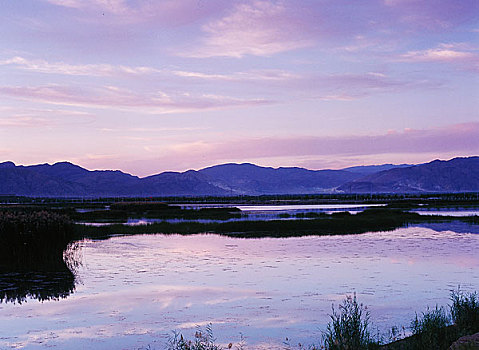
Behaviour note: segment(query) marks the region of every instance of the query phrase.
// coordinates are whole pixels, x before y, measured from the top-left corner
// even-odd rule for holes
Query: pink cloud
[[[203,26],[202,29],[206,36],[203,40],[203,46],[181,53],[185,56],[203,58],[217,56],[223,56],[240,58],[246,55],[268,56],[282,52],[308,47],[314,44],[313,40],[307,36],[300,24],[300,20],[294,17],[283,3],[266,1],[254,1],[250,3],[243,3],[236,5],[228,15]]]
[[[242,72],[237,72],[230,74],[216,74],[199,72],[185,71],[172,71],[173,74],[179,77],[205,80],[220,81],[230,81],[234,82],[251,81],[255,82],[262,81],[290,81],[301,77],[300,75],[282,70],[275,70],[271,69],[269,70],[253,70]]]
[[[112,25],[125,25],[138,24],[148,22],[154,22],[155,26],[163,26],[178,25],[190,23],[205,17],[208,17],[220,11],[227,5],[220,1],[212,0],[208,1],[188,0],[163,0],[159,1],[147,0],[137,0],[133,1],[123,0],[46,0],[49,4],[77,10],[87,15],[81,19],[88,22],[92,14],[102,14],[102,23]],[[96,22],[98,16],[93,16]]]
[[[242,99],[217,95],[200,95],[194,96],[187,93],[170,95],[162,92],[148,93],[138,93],[112,86],[97,88],[83,88],[59,85],[31,86],[0,86],[0,94],[12,97],[45,103],[72,106],[80,106],[98,108],[121,109],[133,109],[137,112],[159,114],[188,112],[202,110],[211,110],[252,106],[271,103],[261,99]]]
[[[94,64],[74,65],[61,62],[57,62],[51,63],[44,60],[32,60],[17,56],[8,59],[0,61],[0,65],[6,65],[15,66],[26,70],[43,73],[54,74],[58,74],[78,76],[82,75],[87,76],[105,76],[128,75],[145,75],[162,72],[159,70],[151,67],[139,66],[134,67],[121,65],[101,64]]]
[[[441,44],[435,48],[416,51],[410,51],[400,56],[401,60],[409,62],[429,62],[450,63],[457,64],[468,70],[479,72],[479,58],[478,49],[469,46],[467,44]]]
[[[479,155],[479,123],[463,123],[440,128],[422,129],[412,129],[375,135],[326,137],[264,138],[238,138],[219,141],[200,140],[168,146],[148,145],[148,151],[142,154],[137,154],[134,158],[119,154],[77,156],[74,161],[91,169],[121,169],[136,175],[143,176],[154,174],[167,170],[182,171],[189,169],[198,169],[211,165],[229,162],[251,162],[259,165],[276,167],[283,166],[303,166],[311,169],[342,168],[347,166],[388,163],[421,163],[438,158],[447,159],[459,156]]]
[[[425,80],[410,80],[394,78],[385,74],[376,72],[333,74],[302,74],[279,70],[267,70],[257,71],[236,72],[229,74],[177,71],[172,72],[177,76],[185,79],[208,82],[213,81],[248,84],[257,88],[262,87],[267,92],[274,88],[296,98],[300,94],[305,98],[315,98],[325,100],[351,100],[380,93],[385,93],[417,88],[428,89],[440,87],[441,83],[437,81]]]
[[[0,126],[4,128],[36,128],[49,127],[70,124],[86,124],[91,123],[95,119],[93,115],[87,112],[62,109],[21,108],[6,107],[0,107],[0,112],[3,116],[0,120]]]
[[[325,159],[354,157],[358,159],[381,155],[410,154],[412,158],[422,154],[448,154],[452,152],[474,154],[479,154],[479,123],[466,123],[445,127],[420,130],[412,129],[392,133],[391,131],[384,134],[376,135],[327,137],[265,138],[245,138],[218,142],[200,141],[174,145],[167,149],[163,148],[155,149],[155,153],[160,156],[153,161],[158,164],[172,164],[176,162],[178,166],[195,167],[199,162],[203,165],[225,162],[241,162],[262,159],[265,164],[275,159],[287,160],[290,164],[298,159]]]

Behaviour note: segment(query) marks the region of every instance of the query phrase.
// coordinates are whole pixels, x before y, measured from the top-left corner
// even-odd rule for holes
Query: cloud
[[[277,89],[276,93],[282,93],[297,98],[299,94],[304,99],[340,100],[347,101],[375,94],[401,91],[407,89],[420,88],[427,89],[441,87],[441,82],[423,79],[415,80],[396,79],[383,73],[375,72],[334,74],[301,74],[280,70],[257,70],[255,71],[237,72],[229,74],[179,71],[172,71],[176,76],[192,80],[208,82],[218,81],[236,83],[249,84],[256,89],[263,88],[265,93]]]
[[[447,30],[458,25],[462,25],[467,22],[476,20],[479,7],[479,3],[475,0],[442,0],[434,1],[412,0],[384,0],[384,4],[388,7],[393,10],[399,21],[420,28],[425,28],[439,30]]]
[[[11,127],[16,128],[35,128],[48,127],[69,124],[84,124],[91,123],[95,119],[93,115],[87,112],[71,110],[59,109],[24,108],[4,107],[0,107],[0,112],[2,116],[0,119],[0,127],[7,128]]]
[[[162,72],[159,70],[154,68],[141,66],[139,67],[133,67],[121,65],[99,64],[94,64],[74,65],[61,62],[50,63],[44,60],[31,60],[17,56],[12,58],[0,61],[0,65],[12,65],[26,70],[43,73],[79,76],[105,76],[128,75],[145,75]]]
[[[237,72],[230,74],[215,74],[198,72],[186,71],[172,71],[172,75],[173,74],[179,77],[201,79],[199,80],[226,81],[231,81],[235,82],[246,81],[251,81],[255,82],[260,81],[290,81],[297,78],[301,77],[297,74],[296,74],[282,70],[275,70],[271,69],[269,70],[254,70],[243,72]]]
[[[20,127],[18,128],[31,127],[36,128],[38,127],[51,126],[51,121],[46,118],[30,117],[24,116],[26,117],[22,117],[4,118],[0,119],[0,127]]]
[[[122,13],[127,11],[127,6],[125,0],[48,0],[46,1],[54,5],[73,8],[80,9],[84,9],[95,8],[106,11],[114,13]]]
[[[437,88],[441,83],[427,80],[413,80],[397,79],[380,72],[348,73],[337,74],[299,73],[278,69],[271,69],[240,71],[229,73],[158,69],[150,67],[101,64],[84,64],[76,65],[63,62],[49,62],[39,59],[28,59],[18,56],[0,61],[0,65],[13,66],[30,71],[45,74],[57,74],[74,76],[127,77],[149,78],[153,75],[171,83],[184,86],[184,79],[206,84],[209,90],[218,90],[217,82],[228,83],[237,91],[245,88],[260,96],[275,94],[275,100],[278,95],[283,95],[283,101],[293,98],[347,101],[381,93],[394,92],[414,88]],[[115,92],[113,88],[101,89],[77,89],[78,97],[62,98],[58,95],[75,94],[71,87],[51,85],[38,88],[29,88],[25,91],[16,91],[11,87],[2,89],[6,94],[26,97],[29,91],[36,100],[41,96],[54,94],[56,99],[48,99],[52,103],[62,103],[76,105],[113,105],[109,96]],[[181,104],[185,107],[185,111],[193,110],[197,108],[186,108],[188,103],[207,104],[207,100],[217,103],[222,100],[224,107],[250,103],[255,104],[264,99],[244,100],[237,98],[204,94],[200,96],[192,97],[187,94],[177,94],[168,102],[165,93],[159,93],[163,99],[162,107],[177,107]],[[129,91],[122,91],[117,89],[116,94],[122,94],[122,100],[114,104],[120,106],[135,105],[153,107],[147,96]],[[401,56],[401,60],[406,61],[428,59],[416,52]],[[90,102],[84,101],[80,103],[79,99],[86,94],[90,95]],[[155,106],[160,107],[157,96],[150,94],[155,100]],[[103,96],[104,101],[96,99],[94,95]],[[210,109],[205,106],[197,109]],[[161,112],[157,113],[170,113],[170,111]]]
[[[188,169],[198,169],[216,164],[232,162],[249,162],[265,166],[303,166],[310,169],[343,168],[349,166],[388,163],[421,163],[438,158],[449,159],[454,157],[479,155],[479,123],[463,123],[436,128],[424,129],[406,129],[402,131],[389,131],[381,134],[356,136],[348,135],[314,137],[310,136],[253,138],[249,137],[232,137],[222,140],[199,140],[175,144],[169,146],[163,145],[147,144],[148,150],[140,154],[135,154],[134,158],[119,154],[109,159],[98,160],[82,158],[76,158],[77,162],[91,169],[120,169],[139,176],[146,176],[168,170],[173,171],[184,171]]]
[[[152,22],[158,27],[187,24],[193,22],[202,18],[211,16],[226,7],[228,4],[222,1],[214,0],[205,1],[191,0],[163,0],[159,1],[149,0],[138,0],[134,1],[122,0],[44,0],[50,4],[79,11],[87,15],[81,19],[89,22],[92,14],[101,14],[102,23],[112,25],[125,25],[138,24],[148,22]],[[99,16],[94,16],[97,20]]]
[[[152,93],[138,93],[113,86],[108,86],[100,88],[84,88],[60,85],[44,85],[42,86],[0,86],[0,95],[52,104],[71,106],[77,106],[123,110],[133,110],[137,112],[159,114],[188,112],[202,110],[212,110],[260,105],[272,102],[260,99],[243,99],[217,95],[206,94],[194,96],[188,93],[169,95],[160,91]]]
[[[378,135],[322,137],[262,138],[244,138],[219,142],[199,141],[188,143],[178,144],[167,149],[157,150],[160,155],[156,161],[161,164],[181,164],[187,167],[193,167],[199,162],[212,164],[235,161],[240,162],[261,159],[265,162],[277,158],[295,160],[299,158],[331,160],[331,158],[340,158],[355,157],[359,159],[376,155],[393,154],[410,154],[411,158],[423,153],[439,155],[454,152],[458,153],[479,154],[479,123],[463,123],[440,128],[422,129],[409,129],[399,132],[389,132]]]
[[[315,42],[307,36],[301,25],[300,19],[293,16],[293,12],[288,10],[283,2],[256,1],[251,3],[245,3],[237,4],[227,16],[204,25],[202,29],[206,36],[203,40],[202,46],[180,53],[184,56],[203,58],[218,56],[233,57],[240,58],[246,55],[267,56],[283,52],[312,46]]]
[[[479,72],[479,57],[478,50],[465,44],[445,44],[443,43],[435,48],[416,51],[410,51],[400,56],[401,60],[409,62],[428,62],[451,63],[458,64],[468,70]]]

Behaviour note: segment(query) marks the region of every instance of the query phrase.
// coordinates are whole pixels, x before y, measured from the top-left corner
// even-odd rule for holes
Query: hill
[[[263,167],[248,163],[215,165],[198,171],[190,170],[183,172],[166,172],[142,178],[116,170],[91,171],[74,164],[65,162],[27,166],[18,166],[11,162],[0,163],[0,195],[10,195],[48,197],[100,197],[129,196],[214,196],[282,194],[349,193],[383,192],[388,193],[415,192],[446,192],[479,191],[479,157],[457,158],[447,161],[437,160],[426,164],[414,165],[380,165],[355,167],[339,170],[310,170],[296,167],[278,168]],[[372,172],[378,169],[382,171]]]
[[[335,188],[346,182],[359,178],[362,175],[342,170],[308,170],[303,168],[293,167],[282,167],[278,168],[262,167],[250,163],[236,164],[229,163],[210,167],[200,170],[199,172],[206,175],[219,187],[230,190],[230,193],[239,194],[259,195],[264,194],[301,194],[324,193],[334,191]]]
[[[448,161],[435,160],[429,163],[413,166],[396,168],[379,172],[365,176],[342,185],[338,189],[347,193],[383,192],[383,193],[428,192],[458,192],[479,191],[479,157],[470,157],[466,158],[455,158]]]

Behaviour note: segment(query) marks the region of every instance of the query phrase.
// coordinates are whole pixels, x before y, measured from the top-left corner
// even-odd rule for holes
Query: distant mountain
[[[228,192],[209,184],[208,180],[202,175],[194,171],[182,173],[169,172],[144,178],[140,178],[120,171],[90,171],[73,164],[65,162],[57,163],[52,165],[46,164],[27,166],[16,166],[11,162],[0,163],[0,194],[12,194],[26,196],[52,197],[57,196],[80,197],[85,196],[89,197],[110,196],[170,196],[193,195],[227,195]]]
[[[217,186],[211,179],[197,171],[190,170],[182,173],[172,172],[165,172],[160,174],[147,177],[141,180],[142,182],[142,194],[146,194],[155,196],[180,196],[203,195],[215,195],[213,196],[229,195],[230,191]]]
[[[306,194],[330,192],[345,182],[353,180],[362,175],[342,170],[308,170],[303,168],[291,167],[282,167],[278,168],[262,167],[253,164],[245,163],[243,164],[226,164],[218,165],[199,170],[200,173],[206,175],[219,187],[230,191],[231,194],[250,194],[254,195],[269,194]]]
[[[355,166],[342,169],[349,172],[358,173],[363,175],[367,175],[379,172],[396,168],[401,168],[413,166],[412,164],[402,164],[398,165],[390,164],[383,164],[381,165],[377,165],[359,166]]]
[[[468,158],[456,158],[449,161],[434,161],[430,163],[413,166],[387,164],[376,166],[353,167],[348,170],[309,170],[302,168],[276,168],[262,167],[252,164],[221,164],[196,171],[192,170],[184,172],[166,172],[142,178],[118,171],[90,171],[72,163],[62,162],[51,165],[43,164],[28,166],[17,166],[12,162],[0,163],[0,195],[13,195],[47,197],[158,196],[210,196],[281,194],[306,194],[344,192],[348,193],[375,192],[440,192],[479,191],[479,156]],[[373,173],[373,169],[389,169]]]
[[[392,193],[417,192],[450,192],[479,191],[479,157],[470,157],[468,158],[455,158],[448,161],[435,160],[429,163],[414,166],[395,168],[368,175],[344,184],[337,189],[349,193],[379,192]]]

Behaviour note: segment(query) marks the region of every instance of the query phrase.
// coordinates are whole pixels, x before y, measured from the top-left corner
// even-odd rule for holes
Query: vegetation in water
[[[450,325],[450,320],[444,308],[436,306],[434,310],[429,309],[420,316],[416,315],[411,324],[412,335],[411,340],[411,349],[417,350],[424,349],[440,349],[451,344],[455,339],[453,332],[448,326]]]
[[[0,271],[6,268],[10,269],[14,266],[17,268],[27,268],[36,266],[40,260],[44,265],[50,262],[54,264],[58,261],[63,261],[63,252],[66,248],[73,238],[73,222],[69,217],[52,212],[42,211],[0,211]]]
[[[462,335],[479,332],[477,325],[479,310],[477,302],[477,293],[463,293],[458,290],[451,294],[450,314],[446,308],[436,306],[418,315],[411,321],[410,329],[411,335],[398,340],[392,338],[388,342],[378,336],[373,336],[370,321],[370,315],[366,307],[357,300],[356,295],[346,297],[336,310],[333,305],[330,319],[320,345],[306,345],[302,344],[292,345],[288,337],[282,346],[286,350],[368,350],[372,349],[391,350],[446,350]],[[212,327],[210,323],[205,330],[197,327],[193,340],[189,340],[180,333],[174,332],[167,345],[167,350],[200,350],[249,349],[243,338],[238,344],[231,343],[223,347],[217,344],[212,331]],[[394,327],[394,338],[398,335],[398,328]],[[464,349],[478,349],[466,344]]]
[[[214,220],[227,220],[241,217],[241,213],[239,209],[232,207],[208,208],[186,208],[176,205],[171,205],[161,202],[121,202],[113,203],[105,208],[97,208],[96,210],[80,211],[70,209],[68,214],[73,220],[78,221],[100,222],[105,221],[114,221],[125,222],[130,218],[164,219],[165,220],[172,219],[195,220],[203,219]]]
[[[450,307],[451,316],[453,324],[457,327],[460,336],[479,332],[479,301],[477,292],[467,294],[459,290],[455,291],[451,294],[451,299],[452,303]]]
[[[16,302],[21,303],[28,298],[42,300],[57,299],[68,296],[75,288],[75,268],[79,262],[76,255],[78,245],[73,242],[73,223],[69,217],[53,212],[29,210],[9,210],[0,212],[0,302]]]
[[[458,289],[458,290],[451,293],[451,303],[448,313],[445,308],[436,306],[433,310],[429,309],[420,316],[416,315],[411,324],[411,336],[393,343],[384,345],[384,348],[390,350],[421,350],[425,349],[438,350],[448,350],[452,343],[462,336],[469,335],[479,332],[479,305],[477,297],[477,292],[469,293],[464,293]],[[468,345],[465,345],[464,349],[469,349]],[[473,346],[471,349],[478,348]]]
[[[368,232],[389,231],[415,223],[438,222],[450,221],[452,217],[429,216],[384,208],[372,208],[354,215],[347,212],[339,212],[331,214],[325,214],[313,215],[307,219],[289,220],[283,220],[279,219],[266,221],[248,220],[203,223],[191,221],[174,223],[165,221],[140,225],[126,225],[116,224],[97,227],[76,225],[77,234],[81,237],[103,237],[113,234],[143,234],[147,233],[180,234],[213,233],[244,238],[277,237],[286,237],[312,235],[327,235],[356,234]],[[475,224],[479,223],[479,217],[454,217],[454,220]]]
[[[219,345],[215,344],[216,340],[217,339],[213,336],[212,325],[211,323],[206,326],[204,330],[198,327],[195,333],[194,340],[186,340],[181,333],[175,331],[168,341],[167,350],[222,350],[223,348]],[[234,344],[230,343],[227,348],[231,349]]]
[[[354,296],[347,296],[343,303],[339,305],[339,310],[332,309],[331,320],[327,327],[324,337],[324,347],[328,350],[362,350],[377,349],[379,346],[379,341],[372,339],[370,328],[370,315],[366,307],[358,302],[355,293]]]

